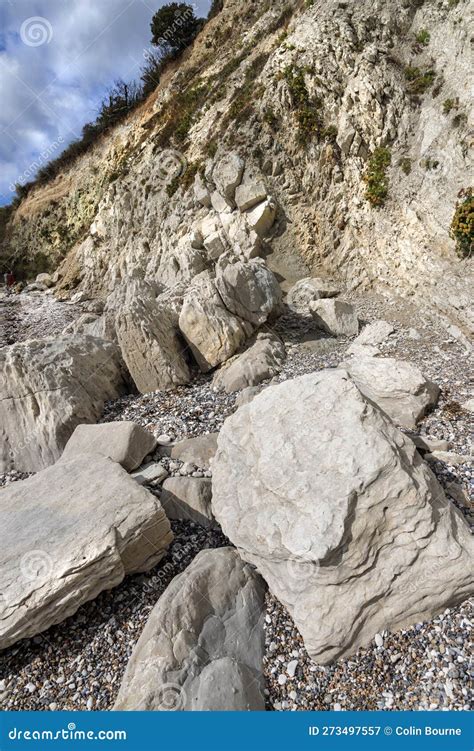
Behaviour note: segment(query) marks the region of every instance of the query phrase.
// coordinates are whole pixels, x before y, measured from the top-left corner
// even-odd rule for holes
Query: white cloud
[[[80,136],[83,124],[93,120],[106,90],[117,78],[128,80],[139,77],[139,69],[143,62],[143,50],[150,45],[150,22],[154,12],[164,4],[164,0],[10,0],[0,0],[0,86],[1,96],[0,119],[0,203],[7,203],[12,197],[8,187],[21,176],[38,154],[61,136],[65,144]],[[31,38],[26,37],[26,21],[34,17],[46,19],[41,28],[41,21],[37,21],[36,36],[31,22]],[[196,0],[197,14],[205,17],[210,5],[210,0]]]

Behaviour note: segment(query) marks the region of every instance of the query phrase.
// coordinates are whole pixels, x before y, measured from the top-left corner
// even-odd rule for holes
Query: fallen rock
[[[61,460],[70,460],[83,453],[89,453],[110,458],[113,461],[117,462],[129,472],[139,467],[145,457],[154,451],[157,442],[153,434],[132,421],[119,421],[95,425],[78,425],[65,447]]]
[[[201,469],[209,469],[211,461],[217,450],[217,433],[212,433],[183,440],[170,447],[160,447],[160,454],[164,456],[169,456],[173,459],[187,463],[191,462]]]
[[[354,341],[352,345],[371,345],[376,346],[384,342],[395,330],[393,325],[383,320],[378,320],[366,325],[359,335]]]
[[[257,233],[260,238],[264,238],[267,236],[275,221],[277,212],[277,206],[275,200],[270,197],[269,198],[248,211],[246,215],[247,222],[250,228]]]
[[[153,462],[140,468],[130,476],[141,485],[151,484],[152,485],[158,485],[164,481],[169,475],[168,471],[158,462],[158,463]]]
[[[309,307],[311,303],[321,299],[337,297],[340,291],[336,285],[332,281],[316,277],[309,277],[299,280],[289,291],[287,297],[287,303],[289,307],[296,312],[310,314]]]
[[[179,338],[173,323],[173,316],[158,306],[150,287],[142,282],[132,281],[126,290],[123,303],[118,310],[115,320],[117,339],[125,362],[138,390],[142,393],[147,393],[162,389],[167,389],[190,381],[190,372],[185,355],[186,346]]]
[[[168,518],[190,520],[197,523],[206,528],[215,527],[216,523],[212,513],[211,505],[212,495],[212,484],[210,478],[180,477],[172,477],[165,480],[163,484],[163,491],[160,498],[161,503]]]
[[[470,568],[473,543],[462,515],[446,499],[442,489],[408,437],[404,436],[378,407],[365,397],[344,370],[331,370],[308,375],[268,388],[226,420],[218,438],[218,450],[213,465],[213,512],[219,524],[244,558],[255,565],[294,619],[312,659],[325,665],[368,644],[376,633],[403,628],[425,620],[464,600],[474,589]]]
[[[280,287],[275,276],[262,259],[256,258],[243,262],[237,258],[226,254],[220,258],[216,268],[216,285],[219,293],[227,309],[236,315],[255,326],[263,324],[272,314],[276,314],[280,308],[282,295]]]
[[[267,192],[266,187],[262,180],[257,182],[249,183],[245,183],[236,188],[235,199],[237,206],[242,213],[265,201],[267,197]]]
[[[43,285],[48,288],[52,286],[53,286],[54,283],[52,278],[50,274],[48,273],[41,273],[37,275],[36,279],[36,283]]]
[[[66,619],[84,603],[95,598],[99,593],[118,585],[127,574],[147,571],[160,561],[173,537],[168,520],[158,500],[134,482],[120,465],[108,459],[88,454],[69,461],[62,461],[26,480],[15,482],[0,490],[0,521],[2,532],[0,556],[0,650],[22,639],[33,636]]]
[[[282,341],[273,334],[260,332],[254,339],[246,351],[227,361],[216,373],[213,379],[213,388],[218,391],[222,390],[229,394],[251,386],[256,386],[263,381],[273,377],[279,373],[286,358],[286,350]]]
[[[245,164],[242,158],[236,152],[230,152],[220,159],[214,168],[212,175],[213,180],[220,194],[228,200],[231,205],[235,206],[235,192],[237,187],[241,182],[244,170]]]
[[[179,319],[179,326],[190,347],[197,362],[202,371],[206,372],[228,359],[237,351],[251,334],[254,328],[248,321],[244,321],[231,313],[224,305],[218,292],[214,278],[210,272],[206,271],[195,277],[190,288],[185,297]]]
[[[410,429],[415,428],[417,423],[438,400],[440,393],[439,387],[426,379],[418,368],[413,364],[392,358],[384,358],[360,357],[341,363],[340,367],[347,369],[354,381],[362,392],[388,414],[392,420],[403,427]]]
[[[448,451],[450,447],[450,443],[447,441],[424,435],[413,435],[409,437],[411,437],[416,446],[418,450],[425,452],[440,451]]]
[[[251,402],[266,386],[258,385],[260,386],[253,386],[245,388],[237,395],[235,402],[236,407],[240,407]]]
[[[337,299],[323,299],[310,303],[310,312],[317,326],[322,330],[334,336],[343,336],[350,337],[358,334],[359,328],[359,320],[352,305]]]
[[[425,459],[429,462],[434,462],[439,461],[452,466],[456,466],[466,464],[474,465],[474,456],[470,455],[463,455],[453,452],[438,450],[425,454]]]
[[[34,472],[53,464],[60,456],[71,435],[80,423],[94,423],[102,413],[105,401],[116,398],[124,393],[127,387],[121,362],[120,352],[114,344],[88,336],[59,336],[54,338],[31,340],[0,349],[0,371],[2,375],[0,389],[0,473],[13,469],[26,472]]]
[[[201,551],[189,567],[173,580],[158,601],[130,658],[114,709],[123,710],[179,711],[264,710],[265,706],[262,668],[264,641],[265,586],[260,577],[241,560],[236,550],[229,548]]]

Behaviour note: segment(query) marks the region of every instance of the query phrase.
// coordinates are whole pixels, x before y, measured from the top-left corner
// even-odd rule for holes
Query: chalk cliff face
[[[57,294],[64,296],[81,289],[104,299],[130,275],[158,285],[161,292],[184,289],[195,276],[207,270],[212,276],[217,259],[228,250],[247,260],[260,254],[283,280],[292,281],[309,274],[336,276],[348,289],[373,287],[407,296],[418,295],[466,333],[473,325],[468,296],[473,283],[472,259],[459,260],[449,232],[459,190],[467,185],[472,170],[471,91],[468,20],[469,3],[383,0],[292,2],[226,0],[223,10],[206,27],[181,62],[168,69],[155,93],[133,115],[54,181],[32,191],[15,212],[8,229],[9,248],[18,255],[42,252],[53,267],[59,266]],[[374,158],[379,161],[371,184],[365,177],[374,167]]]

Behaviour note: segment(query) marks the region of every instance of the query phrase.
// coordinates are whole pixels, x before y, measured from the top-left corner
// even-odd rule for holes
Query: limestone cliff
[[[449,232],[459,190],[467,186],[472,169],[472,120],[469,15],[472,6],[465,0],[361,0],[357,2],[330,0],[275,2],[263,0],[225,0],[223,11],[206,26],[179,64],[173,65],[145,104],[53,182],[32,191],[16,211],[8,227],[9,248],[18,255],[42,252],[54,267],[60,260],[58,294],[65,295],[78,288],[105,299],[125,277],[140,276],[164,289],[185,284],[216,261],[221,247],[236,247],[248,258],[260,254],[282,279],[293,281],[309,272],[338,277],[348,289],[373,287],[406,295],[419,295],[464,331],[472,330],[469,293],[473,286],[472,259],[459,260]]]

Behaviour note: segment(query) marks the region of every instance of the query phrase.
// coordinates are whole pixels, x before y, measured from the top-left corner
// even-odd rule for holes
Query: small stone
[[[172,443],[172,439],[170,435],[166,434],[162,434],[158,436],[157,441],[159,445],[161,445],[166,446],[171,444]]]
[[[283,674],[280,674],[278,677],[278,681],[279,685],[284,686],[287,680],[287,676]]]
[[[377,647],[383,647],[384,643],[383,636],[382,638],[381,634],[377,633],[374,638],[375,639],[375,643]]]
[[[289,663],[288,663],[286,671],[290,678],[292,678],[295,676],[296,670],[298,666],[298,660],[294,660]]]
[[[27,685],[26,683],[25,689],[31,694],[35,692],[36,690],[36,686],[32,683],[28,683]]]

